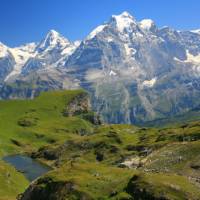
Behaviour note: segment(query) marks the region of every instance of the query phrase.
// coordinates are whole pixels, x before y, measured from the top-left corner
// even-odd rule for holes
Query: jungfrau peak
[[[139,123],[181,114],[189,110],[194,109],[199,105],[200,91],[200,71],[199,67],[200,63],[200,34],[196,31],[177,31],[168,27],[164,28],[158,28],[151,19],[145,19],[139,22],[127,12],[124,12],[119,15],[112,15],[108,22],[98,26],[81,42],[71,42],[56,31],[51,30],[41,42],[28,45],[16,48],[10,48],[0,44],[0,64],[1,98],[8,98],[27,97],[31,98],[44,90],[55,89],[68,89],[82,87],[91,93],[93,108],[100,113],[105,121],[116,123]]]

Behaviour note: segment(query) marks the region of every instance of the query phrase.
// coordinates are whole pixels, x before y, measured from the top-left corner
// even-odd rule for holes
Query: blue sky
[[[150,18],[154,20],[159,27],[166,25],[181,30],[195,29],[200,28],[200,0],[0,0],[0,41],[10,46],[16,46],[25,43],[35,41],[40,41],[50,29],[55,29],[71,40],[82,39],[94,28],[98,25],[109,19],[112,14],[118,14],[126,10],[133,15],[138,20],[145,18]]]

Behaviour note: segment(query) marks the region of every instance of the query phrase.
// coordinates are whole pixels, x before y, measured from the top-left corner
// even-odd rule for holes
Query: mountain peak
[[[115,16],[116,16],[124,18],[133,18],[133,16],[129,13],[126,11],[122,12],[121,14],[117,15],[112,15]]]
[[[149,19],[143,19],[143,20],[139,22],[141,23],[139,23],[141,28],[148,31],[151,30],[149,31],[155,30],[156,26],[153,20]]]
[[[61,34],[54,30],[50,30],[47,34],[46,36],[39,45],[38,48],[40,51],[47,50],[57,47],[64,47],[70,43],[68,40],[69,39],[64,38]]]
[[[137,24],[136,21],[132,15],[131,15],[126,11],[124,12],[119,15],[112,15],[111,22],[113,24],[117,27],[120,32],[123,32],[124,30],[131,29],[129,28],[133,25],[136,25]]]
[[[61,34],[56,31],[52,29],[53,30],[51,30],[48,32],[46,37],[53,38],[58,38],[60,35]]]
[[[52,29],[48,32],[51,34],[60,34],[58,32],[53,29]]]

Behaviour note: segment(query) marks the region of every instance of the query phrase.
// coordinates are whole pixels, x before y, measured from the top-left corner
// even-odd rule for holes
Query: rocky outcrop
[[[69,104],[68,102],[68,104],[63,112],[63,115],[66,116],[71,117],[75,115],[77,115],[89,112],[91,108],[90,101],[89,97],[87,93],[81,93],[81,94],[73,98]]]
[[[169,198],[165,198],[164,196],[160,195],[161,196],[157,196],[151,191],[151,187],[149,186],[150,189],[147,188],[149,187],[142,187],[139,182],[140,180],[140,176],[136,175],[134,175],[130,180],[128,184],[126,189],[127,193],[131,194],[134,198],[134,200],[169,200]]]
[[[71,117],[73,116],[80,115],[80,117],[86,120],[91,122],[91,123],[95,125],[99,125],[103,123],[102,122],[99,115],[96,113],[92,111],[89,94],[85,92],[78,95],[71,100],[67,105],[65,109],[63,111],[63,115],[67,117]]]
[[[73,182],[69,181],[55,181],[50,178],[41,178],[35,182],[32,183],[29,187],[23,194],[18,197],[18,200],[64,200],[68,199],[87,200],[91,200],[92,198],[87,194],[78,190],[76,186]]]

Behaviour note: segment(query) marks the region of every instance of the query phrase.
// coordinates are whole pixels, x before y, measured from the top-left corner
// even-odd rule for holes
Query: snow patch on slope
[[[183,60],[181,60],[176,57],[174,57],[174,60],[180,62],[187,63],[200,64],[200,54],[194,55],[189,52],[189,50],[186,50],[186,53],[187,59]]]
[[[191,62],[196,64],[200,64],[200,54],[196,55],[197,56],[190,54],[189,50],[186,50],[187,60],[184,61],[187,62]]]
[[[17,48],[11,48],[9,49],[14,58],[16,63],[19,64],[26,62],[31,56],[35,56],[35,52],[33,51],[29,48],[29,44],[26,46],[28,47],[24,46]]]
[[[37,53],[34,51],[36,47],[36,45],[35,43],[31,43],[20,47],[12,48],[9,49],[10,53],[12,54],[14,58],[16,63],[13,70],[5,79],[5,81],[6,81],[12,77],[13,77],[21,73],[22,68],[26,62],[27,62],[29,58],[36,56]]]
[[[184,61],[187,63],[191,63],[193,64],[192,68],[193,74],[194,76],[199,77],[200,75],[200,54],[196,55],[196,56],[189,53],[189,50],[187,50],[186,52],[187,58],[188,59]]]
[[[111,76],[116,76],[118,74],[112,70],[109,72],[110,77]]]
[[[61,51],[61,55],[69,56],[74,52],[77,47],[74,45],[69,45],[68,47],[64,48],[62,52]]]
[[[197,33],[195,34],[200,34],[200,29],[195,29],[197,30],[192,30],[189,32]]]
[[[145,87],[149,87],[150,88],[154,86],[157,80],[157,77],[152,78],[154,79],[148,80],[146,80],[141,84]]]
[[[200,75],[200,54],[194,55],[189,52],[189,50],[186,50],[187,59],[185,60],[181,60],[175,57],[174,56],[174,60],[182,63],[186,63],[190,64],[191,67],[188,70],[190,71],[190,75],[192,75],[196,77],[199,77]]]
[[[137,51],[133,48],[129,47],[129,45],[128,44],[124,44],[125,49],[127,57],[128,56],[134,56],[135,55]]]
[[[200,54],[194,55],[189,52],[189,50],[186,50],[186,53],[187,59],[183,60],[181,60],[176,57],[174,57],[174,60],[180,62],[187,63],[200,64]]]

